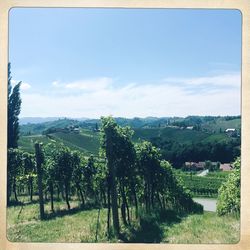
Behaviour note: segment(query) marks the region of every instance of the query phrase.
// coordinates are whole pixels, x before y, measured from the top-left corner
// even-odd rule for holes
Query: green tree
[[[21,103],[20,90],[21,82],[14,86],[13,90],[11,84],[11,82],[12,77],[11,76],[11,71],[10,69],[11,67],[9,62],[8,67],[8,140],[7,144],[8,148],[17,148],[18,146],[19,132],[19,119],[18,117],[20,113],[21,109]]]
[[[62,145],[61,147],[60,145],[60,149],[58,149],[56,157],[56,163],[58,170],[57,169],[59,176],[60,174],[59,181],[62,181],[63,184],[65,189],[65,197],[68,209],[70,209],[69,197],[70,193],[71,182],[74,164],[73,163],[73,157],[71,152],[68,147]]]
[[[21,174],[22,170],[22,156],[23,152],[21,150],[17,149],[10,148],[9,150],[8,148],[8,157],[7,176],[7,205],[10,205],[10,200],[12,191],[13,191],[16,203],[17,202],[18,202],[17,192],[16,189],[17,177]]]
[[[144,182],[144,200],[147,212],[154,208],[155,200],[155,195],[156,191],[155,188],[158,181],[157,176],[160,170],[160,159],[159,161],[160,156],[159,149],[153,146],[150,142],[144,141],[141,143],[136,145],[137,161],[138,166],[140,175],[144,177],[143,184]]]
[[[44,162],[44,154],[42,150],[42,144],[37,142],[35,144],[35,150],[36,164],[38,180],[39,201],[40,214],[40,218],[41,220],[45,219],[44,206],[43,189],[43,169],[42,165]]]
[[[30,196],[30,201],[34,200],[33,199],[33,180],[36,175],[35,172],[35,159],[34,155],[26,152],[25,151],[22,155],[23,164],[24,168],[24,173],[26,178],[28,182],[28,188]]]
[[[72,179],[74,183],[76,189],[80,197],[82,205],[84,206],[85,204],[85,199],[84,195],[85,193],[83,189],[86,185],[86,183],[84,173],[84,166],[86,163],[84,159],[77,151],[73,152],[73,166]]]
[[[223,215],[231,213],[239,214],[240,212],[240,169],[241,161],[239,157],[235,160],[234,164],[234,168],[233,172],[229,175],[227,181],[223,183],[218,192],[217,212],[219,215]]]
[[[118,213],[117,192],[117,176],[116,178],[117,172],[116,174],[117,168],[116,170],[117,162],[117,152],[119,152],[119,146],[117,143],[117,137],[119,137],[119,135],[117,129],[117,125],[112,117],[103,117],[101,118],[102,124],[101,134],[102,148],[103,146],[105,156],[107,160],[108,174],[107,180],[108,184],[108,232],[109,230],[109,216],[110,212],[109,201],[109,197],[111,197],[112,214],[113,220],[113,225],[114,231],[117,237],[119,237],[120,233],[119,217]]]
[[[48,159],[47,163],[46,164],[46,177],[47,186],[49,190],[50,194],[51,210],[53,213],[54,211],[54,183],[56,180],[56,175],[57,175],[55,163],[52,159]]]

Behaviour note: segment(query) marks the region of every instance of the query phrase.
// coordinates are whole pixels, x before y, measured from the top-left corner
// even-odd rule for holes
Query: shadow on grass
[[[49,220],[54,219],[58,217],[62,217],[68,215],[72,215],[82,211],[86,211],[94,209],[98,209],[100,207],[91,204],[87,204],[87,205],[75,207],[68,210],[69,209],[64,209],[55,211],[50,213],[46,213],[45,216],[45,220]]]
[[[66,209],[54,211],[55,212],[47,213],[45,215],[45,220],[49,220],[54,219],[58,217],[62,217],[68,215],[72,215],[77,213],[83,210],[82,209],[81,207],[76,207],[74,208],[69,209],[71,210]]]
[[[170,210],[163,210],[161,211],[153,212],[149,214],[141,214],[140,217],[139,223],[136,225],[132,225],[127,227],[124,232],[121,236],[121,240],[128,243],[160,243],[162,240],[164,236],[164,229],[163,225],[171,225],[176,223],[180,223],[184,215],[180,216],[174,211]]]
[[[12,200],[8,205],[8,207],[24,206],[35,204],[38,204],[39,202],[39,200],[27,201],[29,202],[25,201],[16,201]]]

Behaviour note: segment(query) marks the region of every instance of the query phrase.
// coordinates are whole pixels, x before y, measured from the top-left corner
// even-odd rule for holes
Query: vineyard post
[[[41,144],[37,143],[35,143],[35,151],[37,167],[38,182],[39,196],[40,214],[40,218],[42,221],[45,217],[44,212],[44,204],[43,195],[42,178],[42,170],[41,166],[43,159],[42,160]]]

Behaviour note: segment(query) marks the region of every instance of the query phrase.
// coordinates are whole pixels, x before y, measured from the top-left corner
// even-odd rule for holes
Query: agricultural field
[[[197,176],[196,173],[192,173],[192,172],[188,173],[180,171],[176,171],[175,173],[177,177],[179,177],[183,183],[185,187],[191,191],[193,196],[198,197],[217,197],[218,193],[218,190],[222,184],[223,183],[225,182],[229,173],[227,172],[219,172],[221,171],[214,172],[210,172],[205,176]]]
[[[90,131],[91,130],[82,129],[80,133],[79,134],[69,133],[58,132],[56,133],[52,133],[48,135],[43,135],[41,134],[29,136],[21,136],[19,143],[20,144],[20,148],[26,151],[30,152],[34,152],[34,144],[36,141],[41,142],[45,144],[52,142],[62,143],[67,146],[73,150],[78,150],[83,152],[87,154],[88,155],[92,154],[96,155],[98,154],[100,142],[99,141],[99,137],[98,133]]]

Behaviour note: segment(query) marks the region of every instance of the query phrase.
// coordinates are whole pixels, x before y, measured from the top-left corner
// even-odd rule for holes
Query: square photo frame
[[[250,191],[250,186],[248,182],[250,175],[248,170],[250,146],[248,141],[250,125],[250,89],[248,85],[250,78],[248,71],[250,63],[250,36],[249,32],[250,22],[250,7],[248,1],[244,0],[235,1],[231,0],[219,2],[213,0],[209,1],[197,1],[193,0],[188,2],[184,0],[174,2],[170,0],[148,1],[127,1],[123,0],[119,1],[106,0],[102,1],[93,1],[79,0],[73,2],[65,0],[59,1],[54,0],[50,1],[2,0],[0,3],[0,86],[1,129],[0,144],[1,165],[0,180],[1,185],[0,194],[0,219],[1,223],[0,230],[0,249],[69,249],[67,248],[79,249],[165,249],[166,247],[170,249],[249,249],[250,241],[250,211],[249,207],[250,201],[249,195]],[[10,240],[7,234],[7,227],[8,223],[7,218],[7,171],[8,119],[8,74],[9,52],[10,42],[14,43],[10,37],[10,12],[19,9],[30,9],[32,8],[38,10],[42,8],[47,8],[47,10],[58,9],[74,9],[83,8],[86,10],[109,10],[113,11],[130,10],[177,10],[185,11],[192,10],[225,10],[238,11],[241,16],[241,49],[241,70],[240,74],[241,86],[240,112],[241,118],[241,123],[239,132],[241,135],[240,148],[241,165],[240,172],[240,216],[239,220],[240,224],[240,236],[238,241],[232,244],[228,243],[198,244],[181,244],[161,242],[157,243],[151,242],[150,243],[134,242],[127,243],[120,241],[105,243],[89,243],[85,242],[81,243],[52,242],[48,243],[41,242]],[[76,97],[80,89],[87,89],[88,82],[64,82],[59,79],[55,79],[53,83],[54,87],[65,87],[67,90],[76,88]],[[103,85],[91,83],[94,89],[104,85],[110,86],[113,88],[112,83],[113,79],[104,77],[95,80]],[[130,95],[136,95],[138,84],[133,82],[128,86],[132,88]],[[171,126],[179,126],[182,131],[183,126],[178,124],[178,114],[173,124],[169,121],[164,121]],[[194,81],[198,86],[201,78],[193,80],[190,76],[187,81]],[[79,127],[75,126],[71,132],[77,135]],[[180,84],[180,79],[170,79],[176,84]],[[93,130],[99,130],[98,125],[95,121]],[[189,123],[184,130],[190,130],[192,126]],[[119,95],[118,91],[114,91],[112,97]],[[139,107],[140,102],[134,102],[133,105]],[[161,113],[156,113],[155,116],[162,117]],[[24,82],[24,85],[29,89],[29,84]],[[161,127],[159,120],[156,126]],[[187,91],[195,91],[188,87]],[[119,117],[119,113],[115,113],[115,117]],[[67,91],[61,94],[67,95]],[[131,117],[137,117],[136,113]],[[143,114],[145,118],[149,114]],[[154,219],[149,222],[150,226]],[[223,167],[228,168],[225,163]],[[173,114],[168,117],[176,116]],[[108,159],[107,152],[105,157]],[[146,87],[151,86],[148,83]],[[209,80],[206,84],[210,84]],[[65,117],[62,113],[61,117]]]

